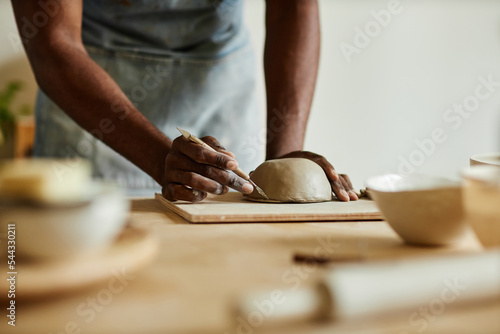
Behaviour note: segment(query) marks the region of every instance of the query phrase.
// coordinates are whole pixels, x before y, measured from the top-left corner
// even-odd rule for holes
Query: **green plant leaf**
[[[0,127],[6,128],[4,124],[14,122],[15,118],[15,113],[11,110],[12,106],[12,102],[17,94],[23,87],[23,83],[19,81],[10,81],[0,93]]]

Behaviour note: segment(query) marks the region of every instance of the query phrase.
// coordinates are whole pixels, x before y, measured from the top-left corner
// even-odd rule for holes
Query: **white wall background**
[[[348,63],[338,46],[343,42],[353,44],[355,26],[363,29],[367,23],[374,20],[369,12],[387,9],[388,2],[383,0],[320,0],[322,28],[322,49],[319,79],[306,141],[306,149],[318,152],[329,158],[339,171],[349,173],[357,187],[363,186],[364,180],[371,175],[398,170],[400,159],[419,158],[415,142],[430,138],[432,131],[437,128],[443,129],[447,141],[437,145],[434,152],[422,160],[422,164],[415,167],[415,171],[454,176],[468,164],[468,158],[474,154],[500,150],[500,87],[486,100],[456,129],[442,119],[447,109],[474,94],[475,87],[479,84],[478,77],[491,75],[500,83],[500,1],[493,0],[401,0],[402,12],[392,17],[390,24]],[[0,0],[0,85],[13,78],[22,78],[30,84],[19,102],[33,104],[35,85],[23,54],[15,51],[8,34],[16,31],[9,0]],[[265,34],[264,23],[265,0],[246,0],[246,18],[256,50],[261,61]],[[260,72],[261,90],[263,94],[263,76]]]
[[[355,27],[365,28],[366,23],[373,21],[371,10],[379,11],[388,7],[388,0],[320,0],[322,32],[322,46],[319,78],[306,140],[306,149],[320,153],[329,158],[337,170],[348,173],[357,187],[363,187],[365,179],[371,175],[399,170],[400,158],[420,163],[415,140],[420,141],[430,137],[435,128],[443,129],[447,141],[437,145],[434,152],[423,159],[420,166],[415,165],[416,172],[455,176],[467,165],[470,155],[500,150],[500,87],[472,113],[456,130],[443,120],[443,113],[454,104],[463,103],[464,99],[473,94],[479,77],[491,75],[500,83],[500,2],[496,0],[401,0],[402,13],[393,16],[391,23],[348,63],[339,46],[343,42],[353,45]],[[247,0],[246,21],[251,31],[257,52],[262,53],[265,29],[263,18],[266,3],[261,0]]]

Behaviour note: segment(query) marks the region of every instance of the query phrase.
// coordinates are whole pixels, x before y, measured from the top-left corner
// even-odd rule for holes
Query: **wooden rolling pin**
[[[450,304],[471,302],[480,300],[500,298],[500,250],[478,254],[442,257],[429,259],[386,261],[373,263],[341,265],[325,274],[318,283],[312,287],[295,290],[281,290],[282,294],[280,298],[272,299],[272,292],[246,296],[238,304],[238,311],[242,319],[246,319],[265,305],[267,309],[274,308],[265,321],[269,323],[286,321],[328,318],[359,318],[390,313],[401,310],[418,311],[420,307],[434,308],[440,312]]]

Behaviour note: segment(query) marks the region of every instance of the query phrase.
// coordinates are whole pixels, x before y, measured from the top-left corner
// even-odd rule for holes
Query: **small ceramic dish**
[[[460,182],[438,177],[418,174],[405,176],[393,174],[388,174],[370,178],[366,181],[369,192],[384,216],[389,225],[408,243],[422,245],[430,245],[434,246],[451,244],[461,240],[467,233],[467,228],[462,207],[462,190]]]
[[[118,187],[108,184],[94,183],[89,186],[89,197],[85,196],[86,200],[56,205],[38,204],[31,202],[8,202],[0,204],[0,233],[6,235],[11,241],[13,232],[8,232],[9,223],[16,226],[10,230],[15,230],[15,255],[38,260],[55,260],[78,256],[85,256],[101,251],[112,243],[115,237],[122,231],[127,219],[129,207],[129,203],[122,192]]]
[[[500,246],[500,168],[493,166],[475,166],[463,172],[464,182],[464,187],[463,204],[465,209],[467,220],[472,227],[478,238],[485,247],[489,247]]]
[[[500,168],[500,152],[495,152],[497,153],[491,153],[475,155],[470,158],[470,166],[484,165],[488,165],[499,166]]]

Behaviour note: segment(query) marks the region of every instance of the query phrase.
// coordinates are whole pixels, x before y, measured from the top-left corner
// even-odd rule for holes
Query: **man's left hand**
[[[322,167],[326,174],[330,182],[333,191],[339,200],[343,201],[358,200],[358,196],[353,188],[352,184],[348,175],[344,174],[339,174],[335,171],[334,167],[330,164],[326,158],[318,154],[312,152],[304,151],[294,151],[279,157],[276,159],[291,158],[305,158],[315,162]]]

